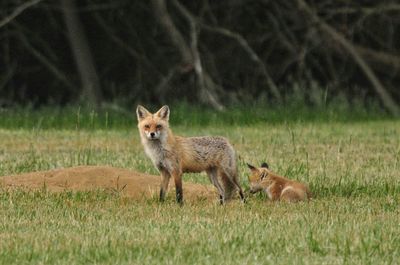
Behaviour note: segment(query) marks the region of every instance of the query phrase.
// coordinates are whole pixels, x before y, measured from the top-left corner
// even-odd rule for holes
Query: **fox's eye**
[[[155,127],[158,129],[161,129],[162,127],[163,126],[159,124]]]
[[[150,129],[150,125],[145,125],[144,128],[146,129]]]

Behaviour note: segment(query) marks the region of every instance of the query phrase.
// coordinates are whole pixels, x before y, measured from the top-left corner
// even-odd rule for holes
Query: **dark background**
[[[234,104],[247,104],[261,100],[272,105],[284,104],[294,100],[309,106],[328,104],[338,99],[348,102],[367,105],[374,101],[391,114],[399,114],[400,91],[398,87],[400,83],[400,3],[396,1],[305,1],[301,0],[275,1],[260,1],[248,0],[218,1],[204,0],[198,1],[166,0],[138,1],[125,0],[107,1],[37,0],[32,1],[2,1],[0,5],[0,106],[29,105],[34,106],[80,104],[85,103],[98,107],[108,104],[116,104],[123,107],[139,103],[159,104],[183,101],[219,109]]]

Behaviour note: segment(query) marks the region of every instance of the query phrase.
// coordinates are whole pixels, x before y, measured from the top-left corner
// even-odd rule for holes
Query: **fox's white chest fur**
[[[272,200],[272,196],[273,198],[272,193],[270,189],[270,186],[269,186],[264,189],[265,191],[265,192],[270,200]]]
[[[170,169],[171,167],[170,163],[169,162],[167,158],[166,160],[166,155],[168,152],[164,147],[161,141],[146,141],[146,143],[143,143],[146,155],[151,159],[155,167],[159,169],[162,168]]]

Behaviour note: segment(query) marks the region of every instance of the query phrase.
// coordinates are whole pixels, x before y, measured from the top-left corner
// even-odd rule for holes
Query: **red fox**
[[[311,198],[311,193],[309,189],[305,184],[282,177],[275,174],[269,169],[268,164],[263,163],[259,169],[249,164],[247,164],[252,173],[249,177],[250,187],[250,192],[255,193],[261,191],[265,191],[270,199],[274,201],[279,200],[290,202],[304,201]]]
[[[136,110],[138,121],[138,126],[142,144],[147,155],[161,174],[162,178],[160,190],[160,201],[164,201],[171,175],[175,181],[176,195],[176,201],[181,204],[183,203],[182,174],[188,172],[206,172],[212,184],[217,188],[221,204],[232,197],[233,193],[238,189],[241,200],[244,201],[244,196],[241,186],[239,185],[235,151],[226,138],[220,137],[204,136],[206,137],[186,137],[174,136],[169,126],[169,121],[170,109],[166,105],[159,109],[156,113],[152,114],[143,106],[139,105]],[[222,180],[223,187],[220,183],[219,179]]]

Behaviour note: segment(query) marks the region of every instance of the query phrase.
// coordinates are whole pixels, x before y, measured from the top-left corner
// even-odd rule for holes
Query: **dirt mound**
[[[139,199],[142,198],[158,197],[160,181],[160,176],[150,175],[130,170],[105,166],[79,166],[77,167],[36,172],[10,176],[0,177],[0,186],[12,188],[20,188],[30,190],[39,189],[44,187],[51,192],[59,192],[67,190],[78,191],[86,191],[100,189],[115,191],[119,190],[125,196]],[[211,185],[204,185],[184,182],[183,186],[185,199],[192,200],[203,198],[212,199],[217,199],[216,193]],[[174,196],[175,193],[173,180],[171,178],[169,196]]]

